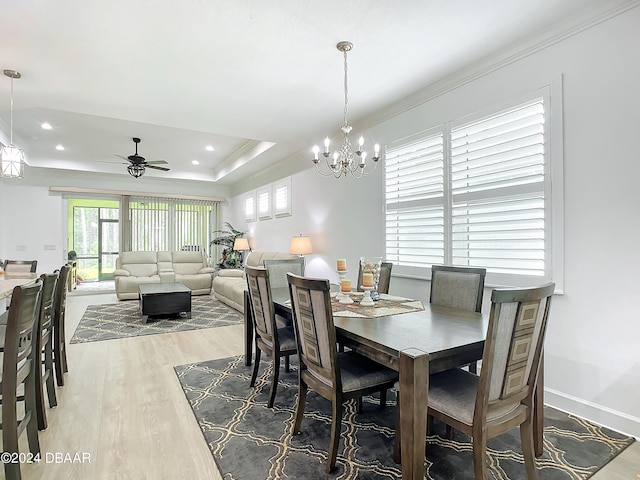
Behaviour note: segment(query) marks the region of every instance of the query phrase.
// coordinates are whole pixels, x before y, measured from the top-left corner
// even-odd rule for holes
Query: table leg
[[[428,361],[429,357],[427,353],[417,349],[410,349],[400,352],[399,372],[400,386],[400,413],[402,480],[423,480],[425,471],[425,459],[428,381],[429,366]]]
[[[253,321],[252,317],[248,291],[244,291],[244,328],[245,340],[244,338],[245,346],[245,365],[249,367],[252,363],[253,345],[253,338],[254,334],[253,329]]]
[[[534,396],[533,429],[534,441],[534,451],[536,457],[541,457],[543,453],[543,447],[544,409],[544,351],[541,355],[539,370],[536,381]]]

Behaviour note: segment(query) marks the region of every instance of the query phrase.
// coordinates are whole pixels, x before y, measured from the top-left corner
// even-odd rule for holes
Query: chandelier
[[[312,148],[314,155],[313,161],[319,173],[325,176],[333,176],[339,179],[343,174],[346,178],[349,173],[358,178],[372,172],[377,167],[377,163],[379,159],[380,147],[377,143],[374,146],[374,153],[371,158],[373,161],[373,167],[366,163],[367,153],[364,149],[364,137],[359,138],[357,150],[354,151],[349,136],[352,128],[348,123],[347,117],[348,109],[348,99],[347,52],[353,48],[353,43],[346,41],[342,41],[337,44],[337,49],[344,53],[344,123],[341,129],[344,135],[341,147],[332,153],[330,151],[330,141],[328,137],[325,138],[324,143],[325,150],[322,154],[324,158],[326,167],[321,167],[319,159],[320,148],[317,145]]]
[[[21,74],[13,70],[4,70],[4,75],[11,78],[11,91],[10,114],[10,141],[8,146],[3,145],[0,149],[0,177],[11,178],[22,178],[24,174],[24,151],[13,145],[13,80],[21,78]]]

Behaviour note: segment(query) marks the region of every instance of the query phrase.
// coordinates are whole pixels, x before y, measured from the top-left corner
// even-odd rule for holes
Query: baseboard
[[[621,433],[635,437],[640,442],[640,418],[629,415],[598,404],[593,403],[570,395],[550,389],[545,388],[545,404],[558,409],[585,419],[600,425],[605,426]]]

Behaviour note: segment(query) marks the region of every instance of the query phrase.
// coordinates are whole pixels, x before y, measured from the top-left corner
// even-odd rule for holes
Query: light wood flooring
[[[24,465],[22,471],[24,480],[179,480],[222,479],[181,389],[172,366],[242,354],[242,325],[203,330],[68,345],[69,372],[66,377],[66,386],[57,389],[58,407],[48,410],[49,428],[39,433],[43,460],[47,455],[49,460],[36,465]],[[637,442],[592,478],[596,480],[635,480],[640,471],[640,448]],[[67,335],[69,341],[87,305],[116,302],[114,294],[68,296],[67,304]],[[21,452],[28,452],[26,435],[21,435]],[[77,453],[79,461],[88,456],[90,462],[71,463]],[[56,456],[66,456],[66,463],[55,463]]]

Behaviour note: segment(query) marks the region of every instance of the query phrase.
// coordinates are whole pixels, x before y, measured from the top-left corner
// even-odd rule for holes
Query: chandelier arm
[[[338,167],[337,169],[332,168],[328,161],[325,161],[325,165],[326,164],[329,171],[327,172],[323,172],[320,167],[318,162],[314,162],[317,170],[319,174],[323,176],[328,177],[332,176],[336,178],[339,178],[342,174],[342,169],[340,165],[338,164],[339,169]]]

